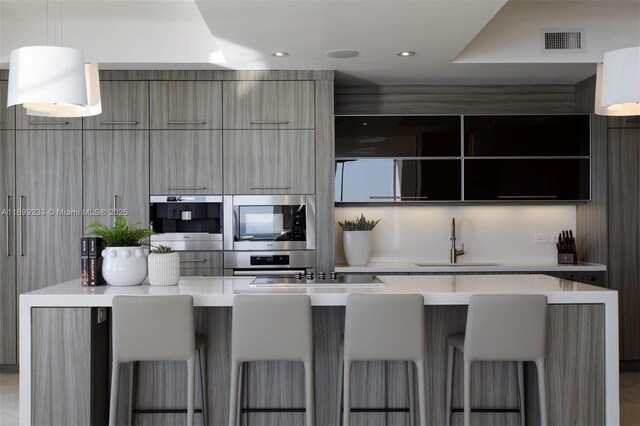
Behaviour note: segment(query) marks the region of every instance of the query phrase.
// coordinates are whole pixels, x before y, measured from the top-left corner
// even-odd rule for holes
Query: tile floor
[[[620,374],[620,402],[621,426],[640,426],[640,372],[626,372]],[[0,426],[11,426],[18,425],[18,374],[16,369],[10,368],[0,367]]]

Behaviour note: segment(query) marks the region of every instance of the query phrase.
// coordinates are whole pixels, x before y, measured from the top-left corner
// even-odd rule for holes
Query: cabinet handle
[[[555,195],[498,195],[497,198],[502,199],[556,199],[559,198]]]
[[[23,199],[27,198],[24,196],[20,196],[19,199],[19,203],[18,210],[20,211],[19,220],[19,229],[18,227],[19,232],[18,236],[19,248],[20,256],[24,256],[24,252],[23,247],[24,249],[23,234],[23,225],[24,227],[23,221],[24,215],[22,215],[23,203]]]
[[[166,123],[170,125],[187,124],[198,125],[202,125],[206,123],[205,121],[169,121]]]
[[[69,123],[69,121],[29,121],[28,125],[68,125]]]
[[[429,197],[427,196],[370,196],[369,199],[409,199],[414,200],[429,199]]]
[[[629,123],[640,123],[640,119],[626,119],[626,122]]]
[[[285,190],[291,188],[288,186],[252,186],[251,189],[254,190],[263,190],[274,189]]]
[[[12,216],[10,213],[11,200],[11,196],[7,194],[6,211],[7,209],[6,220],[6,253],[7,257],[11,257],[10,246],[10,216]]]
[[[204,190],[207,188],[205,187],[168,187],[168,190]]]
[[[134,125],[138,124],[138,121],[100,121],[99,124],[102,125]]]
[[[181,259],[180,262],[183,263],[202,263],[207,262],[207,259],[203,259],[189,260],[185,260]]]
[[[250,124],[258,125],[263,124],[273,124],[277,125],[284,124],[289,124],[289,121],[274,121],[262,120],[259,120],[255,121],[251,121]]]

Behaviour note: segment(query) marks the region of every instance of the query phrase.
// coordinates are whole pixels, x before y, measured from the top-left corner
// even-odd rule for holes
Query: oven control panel
[[[289,255],[275,255],[271,256],[250,256],[250,265],[289,265],[290,261]]]

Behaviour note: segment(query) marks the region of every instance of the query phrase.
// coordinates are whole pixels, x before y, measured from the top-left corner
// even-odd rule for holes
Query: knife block
[[[558,264],[576,264],[577,259],[576,258],[576,254],[574,253],[558,253]]]

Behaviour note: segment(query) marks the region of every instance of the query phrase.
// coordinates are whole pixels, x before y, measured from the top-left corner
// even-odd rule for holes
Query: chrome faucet
[[[462,245],[462,249],[458,250],[456,247],[456,241],[455,222],[455,218],[452,218],[451,234],[450,241],[451,239],[450,259],[450,263],[455,264],[457,263],[457,257],[465,254],[464,249],[464,242]]]

